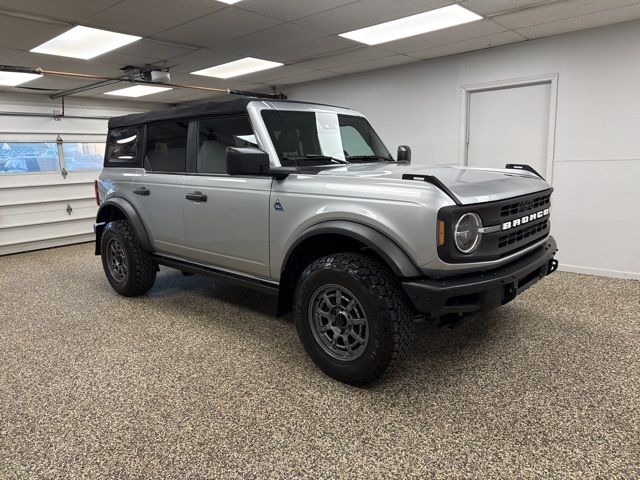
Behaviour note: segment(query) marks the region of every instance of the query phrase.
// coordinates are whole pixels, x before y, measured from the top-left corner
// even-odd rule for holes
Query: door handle
[[[197,202],[206,202],[207,200],[207,195],[199,191],[197,191],[186,194],[185,198],[192,201]]]
[[[150,190],[145,187],[139,187],[141,188],[134,189],[133,192],[134,194],[146,196],[150,195]]]

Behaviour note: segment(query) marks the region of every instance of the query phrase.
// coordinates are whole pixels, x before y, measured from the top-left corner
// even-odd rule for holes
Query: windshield
[[[391,155],[366,119],[359,116],[338,114],[330,112],[305,112],[266,110],[261,113],[276,151],[283,166],[314,165],[360,162],[383,161],[393,161]]]

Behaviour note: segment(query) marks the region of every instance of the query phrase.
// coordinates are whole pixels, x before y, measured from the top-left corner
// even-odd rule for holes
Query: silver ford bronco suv
[[[347,108],[289,101],[242,98],[233,101],[208,103],[114,118],[110,119],[104,168],[95,187],[99,206],[95,227],[97,256],[101,254],[105,275],[115,291],[124,296],[140,295],[152,288],[159,265],[227,280],[277,295],[277,315],[292,312],[300,339],[315,364],[331,377],[357,386],[373,382],[401,360],[411,342],[415,319],[423,317],[451,325],[467,316],[481,314],[507,302],[557,268],[556,243],[550,235],[550,185],[527,165],[509,165],[504,169],[482,169],[451,166],[411,166],[411,148],[400,146],[394,159],[363,114]]]

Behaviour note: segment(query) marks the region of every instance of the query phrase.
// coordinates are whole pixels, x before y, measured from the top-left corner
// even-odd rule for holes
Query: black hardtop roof
[[[253,101],[265,101],[264,99],[253,97],[245,97],[227,101],[211,101],[201,104],[157,110],[147,112],[116,117],[112,117],[108,123],[108,129],[137,125],[159,121],[187,118],[210,115],[224,115],[245,113],[247,105]],[[304,102],[289,100],[282,100],[278,99],[273,101],[280,103],[301,103],[312,104],[312,102]]]

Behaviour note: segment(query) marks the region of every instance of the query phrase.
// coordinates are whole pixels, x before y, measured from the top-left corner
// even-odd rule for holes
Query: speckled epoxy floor
[[[367,478],[640,478],[640,282],[557,273],[498,311],[451,331],[420,325],[406,366],[371,389],[357,389],[332,381],[317,370],[303,352],[290,319],[275,319],[272,297],[165,269],[149,295],[133,299],[120,298],[108,286],[91,246],[87,244],[0,258],[0,478]]]

